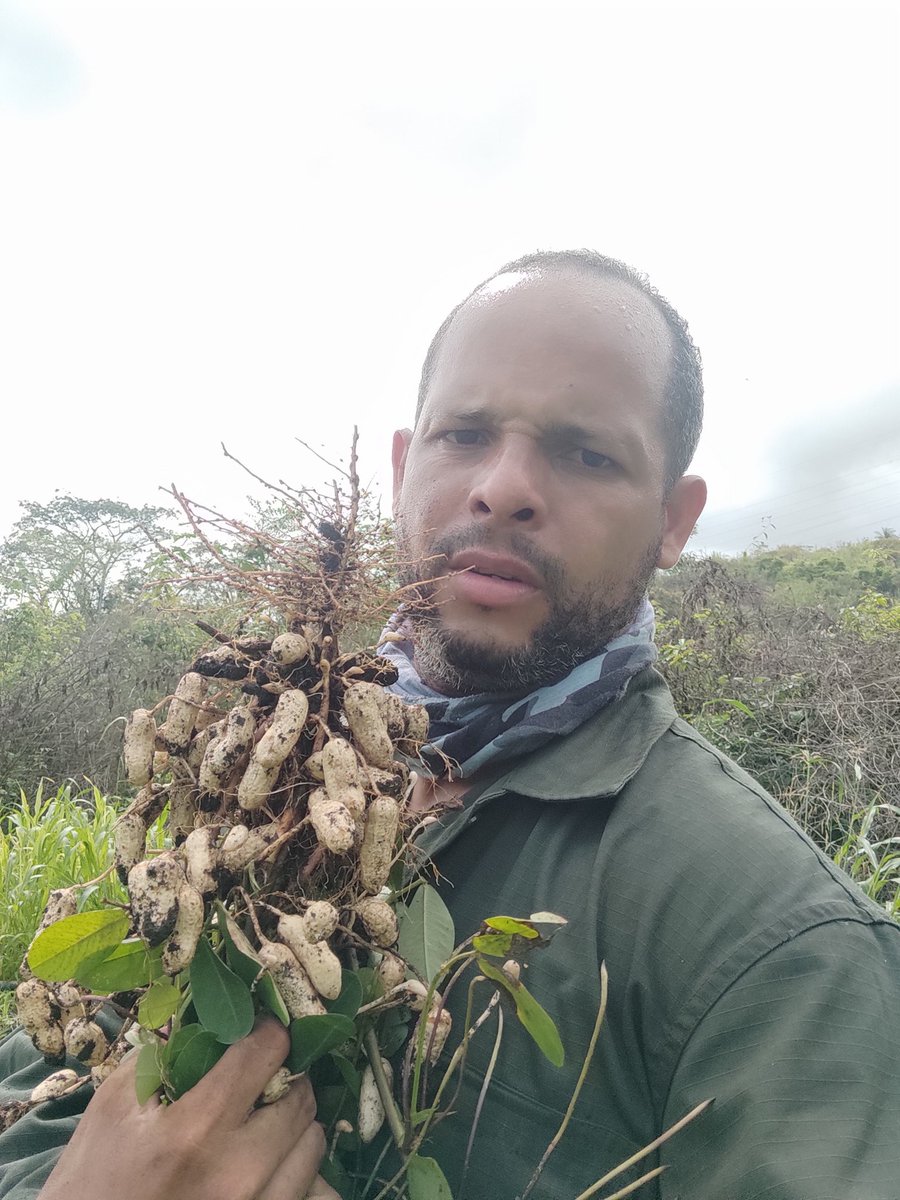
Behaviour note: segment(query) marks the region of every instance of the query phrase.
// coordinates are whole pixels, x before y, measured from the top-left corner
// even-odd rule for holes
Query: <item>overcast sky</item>
[[[16,521],[19,500],[47,501],[56,488],[84,497],[158,503],[168,482],[238,516],[250,482],[221,456],[221,441],[264,476],[299,483],[321,477],[296,437],[339,457],[358,423],[365,476],[385,491],[391,431],[410,422],[423,350],[448,308],[501,262],[532,249],[589,245],[643,269],[689,321],[707,369],[707,423],[695,466],[710,479],[711,502],[694,544],[734,552],[754,542],[828,544],[900,525],[900,147],[898,7],[895,3],[698,5],[466,3],[357,4],[203,0],[0,0],[0,402],[3,412],[0,536]]]

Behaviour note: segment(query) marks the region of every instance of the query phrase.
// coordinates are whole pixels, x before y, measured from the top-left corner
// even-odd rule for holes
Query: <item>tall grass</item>
[[[22,957],[38,924],[49,894],[53,889],[87,882],[105,873],[113,858],[113,825],[125,800],[105,796],[96,787],[78,791],[68,784],[46,794],[40,785],[32,798],[21,793],[19,805],[7,806],[0,814],[0,893],[4,902],[0,909],[0,980],[14,981]],[[98,884],[80,890],[79,904],[82,909],[98,908],[107,900],[123,901],[127,898],[114,873]],[[148,845],[162,846],[162,829],[159,822],[150,830]]]
[[[41,784],[31,798],[20,792],[19,804],[7,804],[0,812],[0,945],[0,982],[13,983],[17,978],[19,966],[37,927],[51,890],[87,882],[103,874],[113,860],[113,825],[126,800],[105,796],[95,787],[79,790],[68,784],[47,793]],[[80,890],[79,905],[82,910],[99,909],[106,900],[123,901],[127,898],[114,873],[100,883]],[[14,992],[8,986],[0,991],[0,1036],[15,1022]],[[148,845],[158,847],[163,845],[163,823],[157,822],[148,832]]]
[[[873,832],[887,814],[897,820],[900,815],[900,809],[892,805],[873,805],[864,812],[853,815],[847,836],[834,855],[834,860],[866,893],[870,898],[882,906],[889,915],[900,921],[900,835],[878,838]]]

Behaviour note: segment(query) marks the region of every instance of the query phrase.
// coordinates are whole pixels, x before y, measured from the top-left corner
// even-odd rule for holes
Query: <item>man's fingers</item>
[[[325,1148],[324,1132],[319,1124],[311,1123],[276,1170],[265,1187],[258,1195],[257,1200],[296,1200],[300,1197],[307,1197],[318,1175],[318,1170]],[[319,1194],[327,1200],[338,1194],[330,1190]]]
[[[306,1194],[305,1200],[341,1200],[340,1196],[322,1177],[317,1175],[312,1185]]]
[[[293,1082],[287,1094],[275,1103],[264,1106],[251,1113],[246,1123],[246,1135],[250,1145],[268,1148],[275,1145],[283,1146],[282,1157],[314,1120],[316,1110],[315,1097],[308,1079],[304,1077]]]
[[[231,1046],[214,1067],[183,1097],[175,1104],[209,1110],[236,1127],[244,1122],[248,1111],[259,1096],[267,1083],[284,1061],[290,1047],[290,1039],[286,1029],[275,1018],[264,1018],[258,1022],[253,1031],[245,1038]]]

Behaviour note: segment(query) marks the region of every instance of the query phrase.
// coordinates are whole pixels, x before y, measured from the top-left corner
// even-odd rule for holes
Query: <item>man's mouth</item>
[[[491,608],[512,605],[531,599],[541,589],[541,581],[535,572],[525,563],[518,560],[481,551],[469,551],[456,554],[449,561],[450,578],[446,586],[454,597],[468,601],[481,607]]]
[[[525,562],[511,556],[495,554],[486,551],[474,549],[457,553],[449,559],[448,566],[451,573],[464,572],[476,576],[523,584],[533,588],[539,588],[542,581],[536,572]]]

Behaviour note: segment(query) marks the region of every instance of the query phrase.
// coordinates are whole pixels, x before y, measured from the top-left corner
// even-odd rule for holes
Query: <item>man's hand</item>
[[[324,1148],[323,1129],[314,1122],[315,1102],[308,1080],[295,1081],[287,1095],[274,1104],[252,1111],[252,1106],[290,1048],[286,1029],[273,1020],[265,1020],[246,1038],[230,1047],[220,1061],[197,1085],[173,1104],[163,1105],[155,1097],[140,1107],[136,1101],[134,1076],[136,1056],[126,1061],[98,1090],[40,1195],[40,1200],[168,1200],[297,1200],[311,1191],[316,1200],[339,1200],[338,1195],[316,1176]]]

